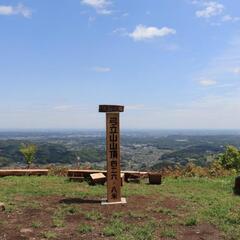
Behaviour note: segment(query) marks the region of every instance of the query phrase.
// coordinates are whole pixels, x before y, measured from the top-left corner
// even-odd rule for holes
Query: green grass
[[[137,212],[130,211],[128,214],[130,218],[142,219],[146,218],[145,219],[149,217],[145,214],[146,213],[135,211]]]
[[[65,208],[66,215],[67,214],[73,215],[78,213],[82,211],[78,208],[73,206],[68,206],[66,207]]]
[[[122,195],[125,197],[140,196],[154,196],[156,199],[149,203],[149,210],[140,212],[136,210],[131,210],[128,217],[132,218],[132,221],[141,221],[146,227],[149,220],[145,215],[152,212],[155,214],[164,215],[168,220],[156,228],[165,235],[172,235],[168,237],[174,238],[173,233],[168,233],[170,228],[169,222],[174,227],[181,222],[183,226],[193,226],[205,222],[212,224],[225,233],[227,239],[240,239],[240,216],[239,212],[240,206],[240,197],[233,195],[232,188],[234,184],[234,177],[225,177],[212,179],[204,178],[180,178],[176,179],[170,178],[165,178],[161,186],[155,185],[149,185],[142,182],[139,184],[124,184]],[[31,202],[31,198],[49,196],[60,196],[66,198],[83,198],[98,199],[106,196],[106,186],[90,186],[86,183],[70,182],[64,177],[49,176],[37,177],[8,177],[0,178],[0,202],[6,203],[6,213],[12,213],[23,208],[41,208],[41,204],[37,202]],[[129,211],[123,213],[120,211],[111,215],[112,222],[105,224],[103,233],[108,236],[112,236],[117,239],[137,239],[137,236],[145,236],[147,240],[149,236],[153,237],[155,228],[151,229],[149,227],[137,229],[140,226],[133,226],[130,228],[124,223],[124,217]],[[82,212],[79,205],[70,205],[59,204],[54,211],[52,219],[55,226],[63,226],[66,215],[73,214],[83,213],[86,219],[94,221],[97,220],[105,221],[104,216],[99,212],[94,210],[87,213]],[[180,200],[180,206],[175,209],[169,209],[161,205],[165,198],[172,198]],[[24,200],[16,200],[17,197]],[[119,223],[119,227],[114,223]],[[0,226],[4,224],[0,222]],[[147,233],[144,233],[144,228]]]
[[[53,227],[59,227],[57,228],[64,227],[64,219],[63,218],[58,216],[54,216],[52,219],[53,225]]]
[[[47,231],[48,232],[43,232],[42,235],[45,239],[57,239],[57,234],[55,232]]]
[[[86,212],[85,214],[85,218],[88,220],[96,221],[97,220],[101,220],[103,217],[101,213],[96,211],[89,211],[91,212]]]
[[[24,196],[48,196],[59,195],[69,197],[82,197],[93,196],[93,195],[97,196],[101,196],[106,190],[101,186],[90,186],[85,182],[81,184],[81,187],[79,187],[79,183],[75,182],[71,182],[66,178],[62,177],[50,176],[45,176],[37,177],[33,176],[29,177],[5,177],[0,180],[0,188],[1,190],[0,195],[0,199],[5,199],[16,195],[16,194]]]
[[[125,217],[123,216],[127,213],[121,212],[117,212],[119,211],[115,212],[112,214],[113,219],[114,218],[120,218]]]
[[[53,227],[64,227],[64,221],[66,213],[64,208],[59,207],[59,209],[58,207],[54,213],[53,218],[52,216]]]
[[[116,219],[112,219],[112,220],[103,230],[103,232],[104,236],[108,236],[106,237],[113,236],[118,236],[122,235],[127,228],[127,225],[123,222],[120,220]]]
[[[133,231],[132,235],[134,239],[139,240],[152,240],[154,236],[154,233],[156,228],[156,224],[154,222],[150,222],[142,226],[135,227],[133,230]]]
[[[191,217],[187,218],[185,222],[185,226],[192,226],[197,225],[197,219],[194,217]]]
[[[231,235],[233,239],[240,239],[240,226],[237,224],[239,216],[238,214],[234,214],[234,209],[239,209],[240,205],[240,198],[233,195],[232,190],[234,178],[226,177],[227,178],[206,179],[208,178],[198,179],[200,178],[178,179],[168,179],[164,186],[168,184],[169,192],[164,191],[164,195],[168,195],[173,196],[177,198],[185,200],[185,205],[181,207],[190,213],[194,213],[197,219],[211,223],[215,225],[229,235]],[[188,220],[190,225],[192,220]],[[234,233],[231,231],[235,229]]]
[[[31,226],[34,228],[38,228],[42,227],[43,224],[42,223],[38,221],[33,221],[35,222],[32,222]]]
[[[80,224],[77,229],[77,230],[80,234],[84,234],[92,232],[93,230],[92,226],[91,226],[88,224]]]
[[[176,234],[174,230],[169,228],[168,230],[167,228],[165,229],[161,232],[161,237],[173,238],[173,240],[176,236]]]
[[[156,228],[156,224],[155,223],[151,221],[147,223],[142,225],[138,225],[126,223],[121,220],[117,219],[111,219],[110,223],[103,229],[103,232],[104,236],[109,237],[115,237],[116,240],[152,240],[154,237],[154,233]]]
[[[172,210],[168,208],[160,207],[156,208],[152,211],[159,213],[161,213],[165,215],[171,216],[175,216],[175,212]]]

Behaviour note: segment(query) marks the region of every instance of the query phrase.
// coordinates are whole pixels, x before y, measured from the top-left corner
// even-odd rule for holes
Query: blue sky
[[[240,124],[240,4],[239,0],[210,1],[206,0],[101,0],[43,0],[39,1],[27,0],[0,0],[0,114],[0,128],[104,128],[104,115],[98,112],[98,104],[124,104],[127,110],[121,115],[123,128],[185,128],[239,128]]]

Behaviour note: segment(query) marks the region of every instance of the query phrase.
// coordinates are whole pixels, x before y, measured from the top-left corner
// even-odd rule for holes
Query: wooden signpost
[[[103,201],[102,204],[111,204],[126,203],[126,199],[121,197],[121,184],[120,153],[120,130],[119,117],[119,113],[124,111],[124,106],[112,105],[99,105],[99,112],[106,112],[106,148],[107,170],[107,200]]]

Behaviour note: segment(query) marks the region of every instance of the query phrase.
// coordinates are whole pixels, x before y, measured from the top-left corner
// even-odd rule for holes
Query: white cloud
[[[99,72],[104,73],[112,71],[111,70],[111,68],[110,67],[106,67],[98,66],[93,69],[95,72]]]
[[[199,81],[199,84],[205,87],[212,86],[212,85],[216,85],[217,83],[217,81],[210,79],[203,79]]]
[[[240,74],[240,67],[237,67],[233,69],[233,73],[238,74]]]
[[[195,4],[199,4],[199,1],[197,0],[192,0],[191,3],[197,5]]]
[[[217,2],[211,1],[210,2],[206,2],[203,4],[205,8],[201,10],[197,11],[196,12],[196,16],[198,17],[209,18],[214,16],[221,15],[223,13],[224,9],[224,5],[221,4]]]
[[[0,9],[0,14],[3,15],[12,15],[13,13],[13,7],[11,6],[2,6],[1,4]]]
[[[87,5],[94,8],[95,9],[97,13],[105,15],[111,14],[112,12],[113,11],[109,10],[109,5],[111,5],[111,2],[107,0],[82,0],[81,3],[85,5]]]
[[[148,39],[152,39],[158,37],[163,37],[171,34],[175,34],[176,32],[176,30],[171,28],[165,27],[161,28],[153,27],[147,27],[143,25],[138,25],[133,32],[129,34],[130,37],[136,41],[139,41]]]
[[[117,34],[121,36],[128,36],[129,35],[126,29],[127,28],[118,28],[116,29],[111,33],[116,34]]]
[[[193,74],[192,78],[197,80],[212,79],[217,80],[217,86],[214,87],[219,87],[222,85],[226,86],[226,83],[229,87],[230,86],[229,84],[240,86],[239,80],[240,68],[240,36],[236,36],[230,40],[226,47],[217,55],[209,59],[202,68],[202,69]]]
[[[18,4],[16,7],[12,6],[8,5],[10,6],[4,5],[0,5],[0,15],[4,15],[8,16],[13,15],[21,15],[27,18],[30,18],[32,15],[32,13],[31,9],[28,8],[22,4]]]
[[[105,0],[82,0],[82,3],[85,4],[89,5],[95,8],[105,8],[109,3]]]
[[[234,23],[235,22],[240,21],[240,17],[231,16],[230,14],[226,13],[224,5],[216,1],[209,1],[205,0],[203,1],[197,0],[193,0],[190,2],[194,5],[202,8],[195,13],[198,18],[202,18],[211,19],[209,18],[215,17],[214,20],[216,22],[210,22],[212,26],[219,26],[224,22],[230,22]]]
[[[240,17],[234,17],[230,15],[225,15],[222,17],[222,21],[225,22],[236,22],[240,20]]]

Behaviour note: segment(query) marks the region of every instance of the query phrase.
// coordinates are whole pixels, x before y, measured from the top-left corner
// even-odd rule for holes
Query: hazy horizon
[[[121,129],[121,133],[122,135],[129,134],[138,134],[136,135],[146,134],[150,136],[159,136],[184,135],[193,135],[191,136],[198,135],[203,135],[201,136],[208,135],[240,135],[240,129],[123,129],[125,128]],[[40,134],[48,134],[46,135],[57,134],[68,135],[68,134],[77,136],[78,134],[89,135],[93,135],[97,134],[104,135],[106,130],[106,129],[102,128],[96,129],[72,129],[68,128],[70,129],[0,129],[0,138],[2,134],[2,136],[6,136],[9,134],[12,136],[19,134],[21,134],[25,136],[25,137],[32,136]]]

